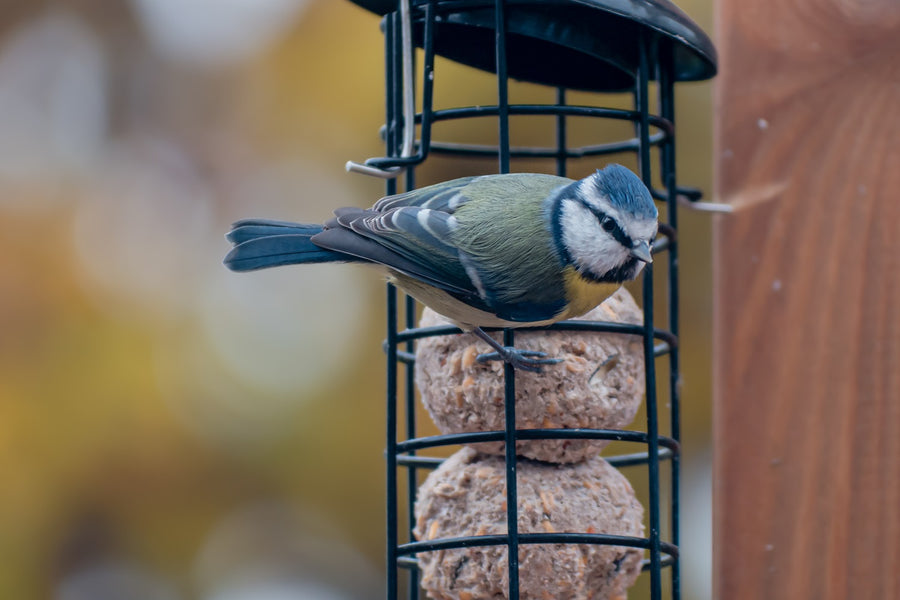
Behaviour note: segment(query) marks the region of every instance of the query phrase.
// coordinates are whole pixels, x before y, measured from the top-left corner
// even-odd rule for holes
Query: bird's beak
[[[642,241],[635,241],[630,251],[631,255],[643,262],[648,263],[652,263],[651,247],[647,241],[640,240]]]

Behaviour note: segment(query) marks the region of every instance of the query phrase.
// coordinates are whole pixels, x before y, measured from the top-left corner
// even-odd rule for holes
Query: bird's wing
[[[460,206],[469,200],[465,193],[465,188],[470,184],[484,178],[484,176],[472,176],[452,180],[399,194],[383,197],[371,209],[378,212],[385,212],[395,208],[407,206],[416,206],[444,212],[451,214]]]
[[[356,256],[391,268],[450,293],[465,302],[482,310],[490,310],[461,264],[458,250],[447,240],[454,226],[452,215],[440,211],[412,206],[400,206],[384,211],[345,208],[335,211],[336,217],[327,223],[324,231],[311,239],[318,246]]]

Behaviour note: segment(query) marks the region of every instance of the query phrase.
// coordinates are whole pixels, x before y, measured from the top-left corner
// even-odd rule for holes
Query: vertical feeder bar
[[[557,175],[565,178],[567,171],[567,160],[568,156],[567,145],[566,115],[561,110],[556,117],[556,140],[557,148],[556,167]],[[566,103],[566,91],[564,87],[557,87],[556,92],[556,105],[559,107],[564,107]]]
[[[387,505],[387,529],[386,533],[387,547],[386,557],[387,567],[387,598],[392,599],[397,598],[397,551],[398,535],[396,449],[397,442],[396,437],[397,431],[396,412],[397,378],[397,291],[395,286],[389,284],[386,286],[387,324],[386,359],[388,363],[386,391],[387,395],[387,437],[386,444],[387,472],[386,483]]]
[[[653,274],[652,265],[648,264],[643,271],[644,348],[646,376],[646,402],[648,445],[649,511],[650,532],[649,536],[651,599],[657,600],[661,599],[661,546],[660,531],[659,450],[655,363],[655,346],[653,316]],[[638,126],[639,134],[639,157],[640,173],[644,183],[648,188],[652,189],[650,154],[648,72],[648,37],[642,33],[639,40],[639,66],[635,94],[636,108],[639,114]]]
[[[404,393],[405,439],[412,439],[416,437],[416,425],[414,375],[413,364],[404,360]],[[407,467],[407,503],[407,532],[411,532],[415,526],[414,506],[417,490],[417,468],[414,462],[410,462]],[[408,80],[404,77],[401,96],[406,99],[408,95],[415,97],[415,65],[413,61],[416,53],[412,52],[410,58],[411,64],[403,66],[404,70],[408,69],[411,75]],[[411,296],[405,295],[404,313],[406,330],[415,328],[416,300]],[[418,600],[418,566],[412,563],[408,568],[408,600]],[[405,191],[412,191],[416,186],[414,165],[409,165],[404,172]],[[404,348],[407,355],[413,355],[415,350],[414,341],[408,340]],[[406,134],[406,128],[415,128],[415,122],[406,122],[405,117],[401,127]],[[412,17],[410,13],[406,18],[411,22],[401,23],[401,27],[411,28]],[[405,454],[412,456],[416,455],[416,450],[410,450]],[[392,466],[396,471],[397,465],[396,458]],[[406,85],[413,86],[407,91]]]
[[[413,363],[405,362],[405,400],[406,434],[405,439],[414,439],[416,435],[415,396]],[[412,531],[415,526],[414,506],[418,487],[417,480],[417,468],[414,461],[407,464],[407,492],[408,532]],[[409,579],[408,596],[409,600],[418,600],[418,566],[414,563],[408,566]],[[406,329],[415,329],[416,300],[407,294],[405,300],[405,323]],[[413,169],[411,166],[407,171],[407,190],[414,190]],[[406,354],[413,355],[415,351],[414,341],[410,340],[405,343]],[[415,457],[416,450],[410,450],[407,455]],[[395,471],[397,468],[396,457],[391,466]]]
[[[509,112],[506,37],[505,0],[495,0],[496,54],[496,63],[498,94],[499,149],[499,173],[504,174],[510,171]]]
[[[397,288],[389,283],[386,287],[387,336],[386,347],[387,374],[386,429],[386,491],[387,529],[386,534],[387,598],[397,599],[398,582],[397,563],[398,529],[397,472],[396,468],[397,446],[397,374]],[[399,99],[397,80],[401,71],[397,67],[396,37],[399,33],[398,13],[394,12],[384,18],[386,88],[386,152],[388,156],[396,156],[398,145],[398,115],[402,113],[397,106]],[[396,179],[386,179],[385,194],[396,193]]]
[[[505,435],[505,449],[508,552],[508,595],[510,600],[519,600],[518,513],[516,438],[515,369],[508,363],[504,363]],[[498,101],[499,173],[508,173],[510,168],[509,109],[507,67],[507,62],[505,0],[495,0],[495,20],[496,68],[498,92]],[[503,345],[511,347],[515,345],[515,336],[513,330],[506,328],[503,332]]]
[[[661,145],[660,154],[662,180],[666,189],[667,222],[670,229],[668,233],[668,329],[679,341],[679,293],[677,211],[677,185],[675,157],[675,135],[674,133]],[[660,51],[660,58],[658,67],[659,107],[660,116],[674,126],[675,119],[674,94],[674,66],[671,46],[667,43]],[[680,344],[673,344],[668,350],[670,374],[669,389],[670,413],[670,436],[680,444]],[[670,465],[671,471],[671,515],[671,541],[676,546],[680,545],[679,499],[680,495],[680,451],[672,453]],[[680,559],[673,556],[671,566],[672,600],[680,600]]]

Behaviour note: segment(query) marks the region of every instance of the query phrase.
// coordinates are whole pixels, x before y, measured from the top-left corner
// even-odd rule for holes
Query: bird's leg
[[[534,372],[540,372],[542,365],[560,363],[563,359],[546,358],[546,353],[538,351],[525,350],[504,346],[499,343],[479,327],[475,327],[471,332],[495,349],[495,352],[487,353],[478,355],[476,359],[479,363],[495,360],[503,360],[517,369]]]

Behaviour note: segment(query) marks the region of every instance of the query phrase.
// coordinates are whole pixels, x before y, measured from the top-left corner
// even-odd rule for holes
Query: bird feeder
[[[579,158],[630,155],[664,216],[653,251],[657,259],[643,271],[640,284],[643,313],[640,322],[577,321],[554,324],[549,330],[620,334],[638,340],[644,364],[646,424],[639,429],[545,427],[516,430],[516,381],[512,367],[504,366],[502,429],[424,437],[417,436],[413,378],[417,344],[425,339],[459,332],[450,325],[417,326],[415,301],[401,298],[389,284],[387,299],[387,599],[395,600],[403,587],[411,598],[418,598],[420,574],[416,554],[476,547],[508,549],[506,597],[515,600],[534,596],[520,586],[519,549],[526,546],[579,544],[636,548],[641,552],[652,599],[680,598],[679,521],[679,394],[677,205],[699,203],[700,191],[679,186],[676,176],[674,85],[678,82],[705,80],[716,74],[716,52],[706,34],[669,0],[353,0],[357,4],[381,16],[385,42],[386,118],[382,132],[386,145],[385,156],[347,164],[349,170],[385,178],[387,195],[415,187],[415,168],[431,158],[454,155],[496,160],[497,172],[506,173],[516,159],[548,159],[556,174],[565,176],[570,162]],[[516,474],[523,461],[515,450],[523,440],[617,440],[633,443],[636,451],[606,458],[612,467],[644,469],[649,493],[646,536],[613,535],[595,531],[521,532]],[[415,538],[414,505],[421,472],[436,468],[442,461],[419,452],[436,446],[503,442],[502,470],[505,475],[505,530],[502,534]],[[433,105],[436,55],[496,75],[496,104],[435,109]],[[486,117],[495,119],[498,135],[496,146],[432,139],[434,123]],[[571,146],[568,126],[574,117],[631,123],[634,133],[625,139],[599,139],[589,145]],[[554,117],[556,138],[546,146],[511,146],[509,118],[513,117]],[[555,89],[555,103],[517,104],[509,101],[509,78]],[[662,270],[667,309],[660,315],[654,314],[654,270]],[[591,93],[592,103],[567,104],[568,89]],[[611,108],[606,100],[614,94],[630,98],[630,108]],[[667,361],[667,380],[657,380],[657,361]],[[514,345],[514,331],[505,330],[504,345]],[[424,49],[420,66],[414,61],[415,47]],[[398,484],[402,475],[407,480],[405,495]],[[448,593],[447,598],[467,597]]]

